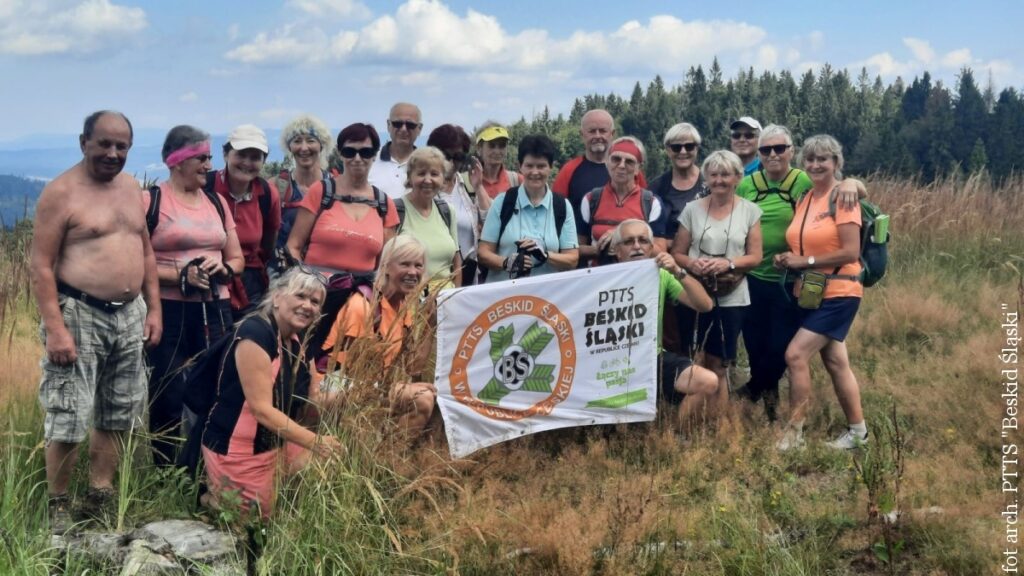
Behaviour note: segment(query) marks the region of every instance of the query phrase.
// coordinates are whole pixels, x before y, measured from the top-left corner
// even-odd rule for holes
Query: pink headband
[[[618,152],[622,152],[630,154],[639,162],[643,162],[643,156],[639,148],[630,140],[622,140],[612,146],[610,153]]]
[[[210,141],[205,141],[200,143],[178,149],[169,155],[165,161],[165,163],[169,168],[177,165],[189,159],[198,156],[210,154]]]

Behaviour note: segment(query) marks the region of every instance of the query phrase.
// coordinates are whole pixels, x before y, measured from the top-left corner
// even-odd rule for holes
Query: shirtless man
[[[77,448],[91,426],[89,480],[90,488],[82,507],[87,515],[102,514],[114,500],[113,479],[116,470],[120,435],[139,423],[145,407],[146,385],[143,345],[151,347],[160,340],[162,329],[156,266],[146,227],[139,183],[132,176],[122,173],[133,136],[131,125],[121,113],[102,110],[87,117],[80,140],[83,160],[46,185],[37,204],[31,259],[32,287],[40,312],[45,349],[39,399],[45,411],[46,465],[51,526],[54,533],[62,533],[70,527],[68,484],[77,459]]]

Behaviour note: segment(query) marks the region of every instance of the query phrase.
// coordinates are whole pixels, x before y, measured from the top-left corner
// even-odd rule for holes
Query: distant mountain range
[[[34,135],[29,137],[0,142],[0,175],[5,174],[35,179],[52,179],[82,159],[76,135]],[[134,145],[129,153],[125,171],[140,179],[147,178],[166,179],[168,172],[160,157],[164,132],[147,130],[136,132]],[[269,160],[281,160],[283,156],[278,144],[281,130],[266,130],[270,149]],[[212,136],[214,167],[220,167],[224,164],[220,151],[226,139],[226,133]]]

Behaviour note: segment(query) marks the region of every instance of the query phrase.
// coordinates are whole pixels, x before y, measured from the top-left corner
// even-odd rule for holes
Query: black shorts
[[[692,366],[692,362],[689,357],[677,354],[670,351],[662,351],[660,358],[660,379],[662,395],[662,399],[666,402],[673,404],[680,404],[685,397],[685,394],[675,389],[675,381],[681,373]]]
[[[737,342],[744,318],[748,306],[728,307],[716,306],[713,310],[698,317],[698,348],[703,349],[706,353],[722,359],[727,362],[735,360],[737,355]]]
[[[810,331],[840,342],[844,341],[851,327],[858,310],[861,301],[861,297],[837,297],[824,299],[820,307],[815,310],[800,310],[801,327]]]

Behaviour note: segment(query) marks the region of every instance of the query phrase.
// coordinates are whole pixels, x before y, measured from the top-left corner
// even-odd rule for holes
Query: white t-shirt
[[[733,259],[746,254],[746,240],[750,230],[760,219],[762,211],[755,203],[736,196],[735,205],[731,213],[721,220],[710,217],[705,206],[705,200],[698,200],[687,203],[679,217],[680,226],[689,231],[691,238],[690,248],[688,254],[691,258],[710,257],[722,257]],[[746,306],[750,304],[749,292],[745,275],[738,287],[730,293],[718,299],[718,305],[724,307]]]

